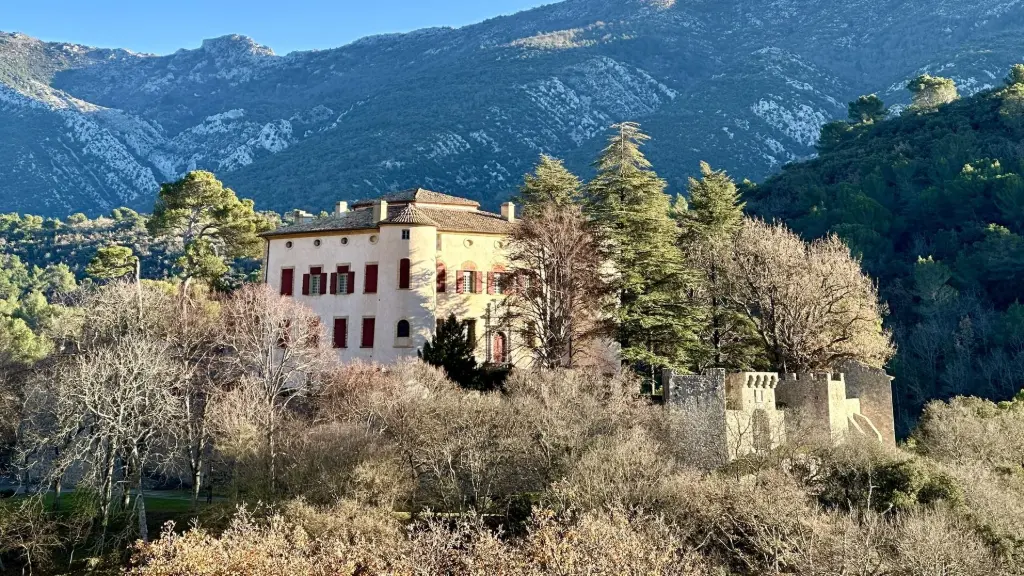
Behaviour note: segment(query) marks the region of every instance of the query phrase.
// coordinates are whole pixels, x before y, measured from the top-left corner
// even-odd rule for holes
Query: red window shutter
[[[437,277],[436,282],[437,292],[442,293],[446,292],[447,277],[446,268],[444,264],[438,261],[437,266]]]
[[[302,278],[302,295],[306,296],[310,295],[310,274],[304,274]]]
[[[493,272],[487,272],[487,294],[495,294],[495,278]]]
[[[374,342],[375,322],[375,318],[364,318],[362,324],[361,347],[364,348],[373,348]]]
[[[473,274],[476,285],[475,293],[479,294],[483,294],[484,288],[483,284],[484,282],[484,275],[480,272],[474,272]]]
[[[347,348],[347,319],[334,319],[334,325],[333,342],[334,348],[342,349]]]
[[[348,294],[354,293],[355,279],[355,271],[350,271],[346,274],[348,274]]]
[[[338,282],[338,273],[331,273],[330,278],[330,294],[334,295],[337,294]]]
[[[364,287],[364,293],[377,293],[378,273],[378,264],[368,264],[366,267],[366,275]]]
[[[465,287],[463,281],[463,270],[456,270],[456,293],[463,293]]]
[[[281,280],[280,295],[293,296],[294,292],[294,269],[289,268],[287,269],[282,269],[281,274]]]
[[[320,273],[320,295],[324,295],[327,294],[328,282],[329,277],[327,273]]]
[[[411,266],[410,259],[406,258],[400,259],[399,270],[399,289],[409,289],[410,287]]]

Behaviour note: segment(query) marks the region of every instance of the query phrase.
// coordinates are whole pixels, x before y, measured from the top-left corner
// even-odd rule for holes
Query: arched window
[[[503,364],[507,363],[507,339],[504,333],[500,332],[496,332],[493,338],[492,351],[492,360],[494,364]]]
[[[397,324],[397,338],[409,338],[411,332],[410,323],[406,320],[400,320]]]

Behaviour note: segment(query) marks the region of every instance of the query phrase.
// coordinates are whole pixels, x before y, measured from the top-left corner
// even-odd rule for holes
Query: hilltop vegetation
[[[883,301],[890,306],[889,321],[899,350],[890,368],[896,377],[897,405],[905,425],[927,400],[966,394],[1005,400],[1024,387],[1024,159],[1020,142],[1024,134],[1024,67],[1016,66],[1003,87],[958,100],[948,81],[926,77],[910,85],[927,88],[902,115],[886,120],[878,102],[864,99],[851,104],[849,122],[829,124],[824,130],[818,159],[787,166],[780,175],[744,190],[753,212],[782,220],[809,239],[837,232],[862,258],[865,269],[877,280]]]
[[[329,209],[336,201],[370,197],[386,191],[423,186],[477,199],[492,209],[513,192],[538,152],[561,156],[569,167],[585,177],[606,125],[641,120],[660,144],[653,157],[672,186],[681,189],[701,159],[758,181],[785,163],[812,155],[821,124],[843,114],[843,102],[871,90],[904,103],[903,82],[923,70],[941,70],[967,92],[985,88],[1021,54],[1024,6],[1007,0],[741,0],[566,0],[457,29],[439,28],[365,38],[342,47],[280,55],[242,35],[223,36],[160,57],[0,34],[0,209],[63,217],[78,210],[95,217],[121,205],[147,211],[161,182],[175,180],[191,169],[208,169],[267,209]]]

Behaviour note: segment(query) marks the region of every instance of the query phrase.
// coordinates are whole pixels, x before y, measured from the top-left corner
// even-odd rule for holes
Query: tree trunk
[[[60,503],[62,488],[62,473],[54,480],[54,498],[52,508],[54,512],[58,511],[60,507]]]
[[[102,552],[105,547],[105,540],[109,526],[110,513],[113,497],[113,483],[115,467],[114,458],[112,452],[112,448],[108,448],[108,452],[106,458],[106,466],[101,505],[101,525],[102,527],[99,548]]]
[[[137,462],[136,466],[137,470],[137,493],[136,506],[138,514],[139,533],[140,539],[144,542],[149,542],[147,520],[144,499],[143,476],[143,472],[141,464]],[[138,453],[136,448],[135,455],[136,461],[138,461]]]
[[[275,427],[273,423],[269,427],[268,437],[270,476],[270,493],[276,495],[277,491],[276,464],[276,452]]]

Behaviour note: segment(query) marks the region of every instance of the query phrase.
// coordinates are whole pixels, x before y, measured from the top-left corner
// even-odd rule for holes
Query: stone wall
[[[786,410],[789,427],[803,442],[820,443],[836,442],[845,437],[849,429],[848,421],[847,388],[842,374],[836,375],[825,373],[805,373],[803,374],[786,374],[781,377],[776,394],[779,404]]]
[[[729,453],[727,440],[728,432],[726,413],[726,372],[722,369],[714,369],[699,375],[689,374],[677,374],[669,370],[663,372],[663,391],[666,407],[673,413],[672,428],[675,439],[692,458],[694,464],[703,468],[714,469],[729,462]]]
[[[892,447],[896,446],[893,404],[892,379],[884,370],[872,368],[856,362],[849,362],[843,366],[848,397],[860,399],[860,413],[868,418],[880,434],[883,444]]]

